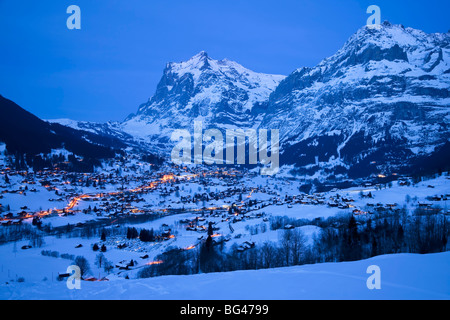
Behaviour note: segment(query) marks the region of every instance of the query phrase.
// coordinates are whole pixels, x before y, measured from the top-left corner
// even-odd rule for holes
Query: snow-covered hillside
[[[410,215],[420,206],[443,217],[448,216],[448,202],[450,198],[449,177],[445,175],[415,183],[403,178],[393,182],[391,187],[382,185],[362,186],[316,194],[306,195],[298,192],[299,182],[281,178],[221,176],[201,177],[191,174],[175,183],[174,179],[142,192],[139,175],[146,176],[150,169],[134,158],[128,165],[112,163],[100,172],[82,177],[94,181],[110,176],[117,181],[119,176],[129,181],[126,199],[121,200],[120,186],[106,181],[100,185],[87,183],[74,186],[52,173],[52,186],[40,186],[28,176],[9,174],[8,182],[0,186],[6,190],[2,195],[1,203],[10,210],[3,212],[1,230],[4,236],[11,230],[31,230],[32,218],[26,218],[17,226],[10,223],[18,220],[24,207],[32,215],[36,210],[41,213],[43,225],[54,228],[57,233],[42,233],[41,244],[26,248],[32,241],[26,237],[0,245],[0,299],[73,299],[311,299],[358,298],[379,299],[428,298],[447,299],[449,294],[448,267],[450,257],[448,253],[418,256],[409,254],[380,256],[366,261],[312,265],[268,270],[216,273],[187,276],[168,276],[140,280],[139,275],[148,265],[160,260],[160,254],[174,249],[195,254],[203,244],[209,222],[214,226],[214,243],[225,252],[251,252],[270,244],[280,244],[287,230],[300,231],[304,238],[304,249],[313,248],[325,227],[316,221],[354,215],[362,233],[368,220],[378,220],[377,213],[382,208],[392,217],[400,208]],[[69,291],[63,282],[56,281],[57,274],[65,272],[77,256],[84,257],[91,265],[87,277],[106,278],[110,281],[82,282],[82,291]],[[158,233],[169,231],[170,236],[160,241],[143,241],[139,238],[127,239],[127,228],[154,230]],[[382,272],[382,291],[369,291],[365,285],[367,267],[373,264],[380,265]],[[94,244],[105,245],[104,259],[111,263],[112,271],[96,263],[100,252],[93,250]],[[108,231],[107,239],[101,240],[99,234],[86,232],[95,228]],[[233,203],[243,205],[241,214],[230,212]],[[54,208],[54,214],[46,214],[47,208]],[[133,266],[121,268],[130,261],[134,261]],[[209,200],[195,195],[209,195]],[[61,201],[54,202],[57,195]]]
[[[223,273],[215,273],[186,276],[166,276],[147,279],[92,282],[83,281],[79,290],[69,290],[64,282],[53,282],[49,280],[39,283],[1,283],[0,288],[0,299],[106,299],[183,300],[210,299],[239,300],[315,299],[449,299],[450,298],[450,252],[435,254],[420,255],[412,254],[401,254],[381,256],[355,262],[331,263],[252,271],[239,271]],[[366,283],[369,276],[366,269],[372,265],[380,266],[381,275],[381,289],[368,289]]]

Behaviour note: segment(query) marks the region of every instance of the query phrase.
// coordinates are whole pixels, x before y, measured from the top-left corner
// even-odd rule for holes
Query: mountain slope
[[[6,284],[4,280],[0,285],[0,299],[85,299],[99,299],[122,300],[126,299],[177,300],[191,299],[196,300],[258,300],[343,299],[363,299],[372,300],[390,299],[394,300],[405,299],[421,300],[450,299],[450,275],[449,271],[450,252],[430,254],[394,254],[375,257],[365,260],[351,262],[327,263],[270,269],[210,273],[182,276],[164,276],[142,279],[117,280],[93,282],[82,281],[81,290],[68,290],[64,283],[38,281],[48,274],[48,266],[41,268],[37,265],[35,273],[41,277],[35,282],[27,280],[23,283],[13,282]],[[367,282],[371,283],[372,272],[367,273],[368,266],[377,265],[381,271],[381,289],[368,289]],[[51,259],[53,269],[60,270],[57,259]],[[12,245],[7,249],[12,250]]]
[[[34,155],[42,153],[50,153],[52,149],[64,148],[71,152],[84,157],[93,158],[105,158],[114,157],[116,151],[125,146],[120,140],[111,138],[105,138],[89,132],[76,130],[56,123],[50,124],[40,119],[22,108],[12,101],[0,96],[0,112],[2,115],[0,126],[0,141],[5,142],[9,153],[16,154],[14,153]]]
[[[179,63],[168,63],[154,95],[148,102],[141,105],[136,115],[131,116],[121,125],[124,131],[133,135],[145,138],[150,137],[159,141],[167,141],[174,129],[185,128],[192,129],[194,120],[203,120],[204,127],[211,126],[217,128],[242,127],[257,127],[262,118],[255,106],[267,100],[270,94],[285,76],[256,73],[243,67],[235,62],[224,59],[219,61],[211,59],[206,52],[202,51],[187,61]]]
[[[260,127],[279,128],[283,153],[280,159],[286,163],[294,163],[312,173],[317,170],[334,171],[339,168],[353,176],[365,175],[371,173],[400,170],[413,165],[419,159],[441,149],[449,141],[450,71],[450,34],[427,34],[421,31],[385,22],[379,30],[363,27],[333,56],[324,60],[314,68],[300,68],[284,79],[272,94],[266,105],[267,112]]]

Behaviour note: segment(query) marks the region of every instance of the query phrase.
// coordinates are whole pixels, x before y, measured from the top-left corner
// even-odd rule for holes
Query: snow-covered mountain
[[[450,34],[427,34],[421,31],[384,22],[379,30],[363,27],[349,39],[342,49],[313,68],[300,68],[284,79],[272,94],[266,105],[267,112],[260,126],[264,128],[276,128],[280,130],[282,154],[279,159],[287,163],[293,163],[314,170],[318,168],[335,172],[337,167],[355,174],[371,171],[375,173],[398,170],[408,165],[418,164],[419,160],[446,145],[446,156],[448,160],[448,152],[450,109]]]
[[[174,129],[185,128],[192,132],[194,120],[203,120],[203,128],[210,127],[222,129],[280,129],[281,164],[295,164],[300,172],[323,178],[343,174],[341,177],[367,176],[371,173],[408,172],[426,166],[436,169],[447,166],[450,161],[449,109],[450,105],[450,33],[428,34],[422,31],[384,22],[379,29],[361,28],[350,38],[338,52],[312,68],[299,68],[288,76],[255,73],[232,61],[212,59],[203,51],[185,62],[167,64],[154,96],[121,124],[108,123],[104,126],[81,124],[86,129],[134,138],[152,146],[152,151],[159,150],[169,158],[173,143],[167,143]]]
[[[175,129],[186,128],[192,130],[194,120],[202,120],[204,127],[210,126],[217,128],[257,128],[264,115],[258,108],[259,104],[267,100],[270,94],[286,76],[257,73],[245,68],[237,63],[226,59],[218,61],[209,57],[206,52],[202,51],[185,62],[177,63],[168,63],[154,95],[148,102],[141,105],[138,110],[136,115],[130,115],[122,125],[123,130],[128,133],[141,138],[163,142],[167,141]]]
[[[112,136],[98,135],[91,132],[82,131],[55,123],[51,123],[44,121],[21,107],[14,102],[0,95],[0,113],[2,116],[0,120],[0,142],[4,143],[9,154],[15,155],[17,160],[22,156],[22,164],[18,164],[18,167],[24,166],[25,159],[24,157],[25,153],[29,167],[33,163],[40,162],[34,158],[38,155],[51,154],[53,150],[64,149],[69,152],[88,159],[102,159],[114,157],[117,152],[126,147],[122,140]]]
[[[59,119],[51,119],[45,120],[49,123],[55,123],[78,130],[88,132],[102,136],[116,138],[131,146],[138,146],[138,141],[133,136],[123,131],[120,122],[116,122],[110,121],[103,123],[84,121],[77,121],[70,119],[64,118]]]

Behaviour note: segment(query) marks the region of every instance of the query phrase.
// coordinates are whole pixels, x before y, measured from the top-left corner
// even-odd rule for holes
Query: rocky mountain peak
[[[256,127],[262,117],[255,121],[256,114],[253,110],[254,106],[267,100],[269,96],[285,76],[260,73],[252,71],[233,61],[227,59],[219,60],[212,59],[204,50],[187,60],[176,63],[172,62],[167,64],[162,77],[152,98],[147,102],[141,105],[136,115],[127,118],[123,125],[126,130],[134,135],[139,130],[140,136],[149,136],[160,135],[162,131],[168,133],[175,128],[181,128],[189,126],[196,119],[200,119],[207,124],[218,127],[229,125],[239,125],[245,127]]]

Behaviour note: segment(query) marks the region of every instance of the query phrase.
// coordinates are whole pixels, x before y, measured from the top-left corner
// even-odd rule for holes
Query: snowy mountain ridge
[[[194,120],[201,120],[206,126],[210,125],[218,128],[239,127],[257,127],[262,118],[260,114],[255,110],[254,106],[267,100],[270,94],[285,76],[257,73],[245,68],[237,63],[226,59],[222,60],[213,60],[203,51],[184,62],[167,64],[154,96],[150,100],[139,107],[137,114],[126,119],[122,126],[124,131],[139,137],[167,141],[173,130],[183,128],[192,129]]]
[[[285,161],[305,167],[318,164],[327,170],[358,168],[356,171],[369,169],[371,163],[376,162],[378,167],[370,169],[375,172],[399,170],[406,165],[412,165],[420,157],[428,155],[446,145],[450,137],[448,129],[450,98],[450,34],[427,34],[421,31],[385,22],[379,30],[363,27],[334,55],[324,60],[315,67],[298,69],[281,82],[267,102],[267,113],[260,126],[279,129]]]
[[[222,129],[280,129],[281,164],[295,164],[302,174],[315,175],[318,171],[325,177],[342,173],[346,176],[360,176],[372,173],[406,171],[422,165],[426,157],[433,155],[437,159],[448,159],[450,147],[449,121],[450,91],[450,33],[428,34],[422,31],[384,22],[379,30],[362,27],[332,56],[325,59],[315,67],[298,68],[288,76],[269,75],[254,72],[230,60],[213,60],[204,50],[185,62],[167,64],[153,97],[141,105],[135,115],[130,115],[123,123],[107,125],[117,132],[124,132],[168,156],[173,145],[169,140],[173,130],[182,128],[192,131],[194,120],[202,120],[204,129],[210,127]],[[431,165],[436,167],[443,165],[434,161]]]

